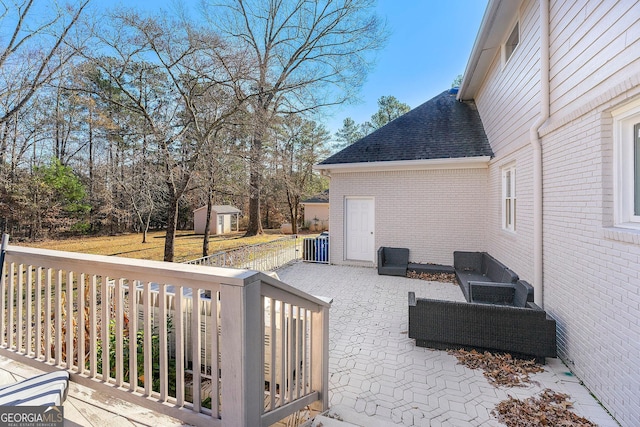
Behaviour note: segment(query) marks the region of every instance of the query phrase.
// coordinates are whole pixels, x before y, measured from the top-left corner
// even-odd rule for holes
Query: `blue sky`
[[[360,94],[361,102],[337,107],[327,112],[327,117],[323,122],[333,134],[342,124],[343,118],[352,117],[358,124],[368,120],[377,110],[377,100],[382,96],[392,95],[414,108],[450,87],[456,76],[463,73],[483,16],[488,0],[378,0],[377,13],[386,19],[391,34],[386,47],[378,53],[378,62],[370,74]],[[161,8],[171,10],[173,0],[132,0],[119,3],[131,7],[138,7],[152,11]],[[183,0],[189,9],[196,8],[199,0]],[[112,6],[114,2],[107,0],[96,0],[99,4]]]
[[[361,92],[362,103],[358,105],[347,105],[339,108],[327,124],[336,129],[340,127],[345,117],[352,117],[358,124],[367,120],[377,111],[377,101],[379,97],[391,95],[414,108],[451,87],[451,83],[459,74],[463,74],[487,4],[487,0],[378,0],[378,14],[386,17],[391,33],[387,46],[379,53],[376,67],[370,75]]]

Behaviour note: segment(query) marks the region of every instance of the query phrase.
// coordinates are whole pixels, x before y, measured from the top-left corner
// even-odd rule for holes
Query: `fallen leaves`
[[[568,409],[573,407],[568,395],[556,392],[550,389],[544,389],[539,397],[530,397],[523,401],[512,397],[499,403],[491,413],[501,422],[510,427],[527,427],[532,426],[569,427],[595,427],[596,425],[587,419],[579,416]],[[495,354],[488,352],[481,353],[474,350],[468,351],[462,350],[449,350],[448,353],[455,356],[460,364],[464,365],[471,369],[482,369],[489,382],[496,387],[501,386],[522,386],[532,381],[528,375],[544,371],[543,367],[532,360],[523,360],[514,358],[509,354]]]
[[[597,425],[587,419],[579,416],[568,409],[572,407],[572,403],[568,401],[569,396],[546,388],[538,397],[531,397],[523,401],[512,397],[504,401],[500,402],[492,412],[493,415],[497,417],[499,421],[510,427],[547,426],[559,426],[592,427]]]
[[[501,354],[495,354],[488,352],[480,353],[475,350],[467,351],[461,349],[459,350],[450,350],[448,353],[455,356],[458,360],[458,363],[466,366],[471,369],[482,369],[489,382],[496,387],[501,386],[523,386],[530,381],[529,374],[536,373],[544,371],[543,367],[531,360],[524,360],[513,358],[509,353]]]
[[[407,277],[415,279],[418,279],[427,281],[448,282],[455,284],[457,284],[456,278],[454,273],[428,273],[424,272],[418,273],[410,269],[407,273]]]

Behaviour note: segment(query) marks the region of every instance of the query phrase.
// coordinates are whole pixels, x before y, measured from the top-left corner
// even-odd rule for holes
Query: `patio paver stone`
[[[546,388],[570,395],[576,413],[603,427],[619,426],[570,372],[560,359],[547,359],[544,373],[531,375],[532,383],[524,387],[493,387],[484,377],[481,371],[473,370],[457,363],[457,359],[446,352],[417,347],[412,339],[408,339],[408,291],[414,291],[418,297],[459,301],[465,300],[457,284],[427,281],[393,276],[381,276],[372,268],[297,263],[278,270],[280,280],[313,295],[333,298],[333,302],[330,312],[330,363],[330,412],[343,420],[358,426],[386,427],[392,425],[421,426],[502,426],[490,413],[496,405],[510,396],[522,399],[538,394]]]

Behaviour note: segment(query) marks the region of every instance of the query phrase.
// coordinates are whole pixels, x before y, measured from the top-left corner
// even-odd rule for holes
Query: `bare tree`
[[[303,120],[295,116],[286,118],[283,124],[277,144],[276,157],[276,162],[279,166],[277,177],[284,187],[284,192],[289,219],[292,226],[292,233],[297,234],[298,221],[300,217],[300,203],[303,198],[321,190],[322,186],[321,178],[313,172],[313,165],[329,154],[328,147],[329,133],[324,126],[320,125],[313,121]]]
[[[276,115],[313,110],[326,106],[343,103],[353,99],[372,64],[371,52],[382,47],[386,37],[383,23],[373,14],[374,0],[286,0],[274,1],[252,0],[225,0],[221,6],[211,7],[207,10],[211,21],[242,50],[253,66],[254,71],[247,80],[244,90],[253,95],[251,106],[253,126],[250,151],[250,183],[248,236],[261,233],[260,203],[265,145],[270,125]]]
[[[102,37],[103,44],[117,56],[94,58],[100,73],[122,96],[110,99],[121,108],[133,112],[142,119],[146,132],[156,146],[155,150],[163,167],[168,197],[167,204],[167,228],[164,256],[164,261],[173,261],[180,200],[188,189],[190,182],[211,135],[234,114],[242,100],[235,98],[238,93],[235,83],[238,64],[237,57],[227,56],[223,42],[210,32],[199,31],[186,21],[171,21],[165,17],[145,18],[131,11],[115,13],[112,23],[113,27],[110,37]]]
[[[90,0],[84,0],[74,7],[66,8],[59,7],[54,3],[48,6],[57,12],[52,16],[41,20],[34,8],[35,0],[22,0],[9,5],[4,1],[0,2],[0,25],[3,29],[3,33],[8,35],[0,49],[0,107],[0,124],[6,122],[24,106],[42,86],[52,81],[69,61],[77,54],[78,47],[70,45],[70,32],[77,22]]]

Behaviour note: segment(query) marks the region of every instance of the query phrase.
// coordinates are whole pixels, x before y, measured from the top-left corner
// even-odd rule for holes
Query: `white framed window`
[[[612,112],[614,123],[613,131],[614,147],[614,220],[616,226],[640,229],[640,100]]]
[[[516,168],[515,164],[511,164],[502,168],[502,229],[508,231],[515,232],[516,228]]]
[[[503,57],[503,64],[506,64],[516,49],[519,43],[520,36],[519,31],[519,22],[516,22],[509,36],[506,40],[502,47]]]

